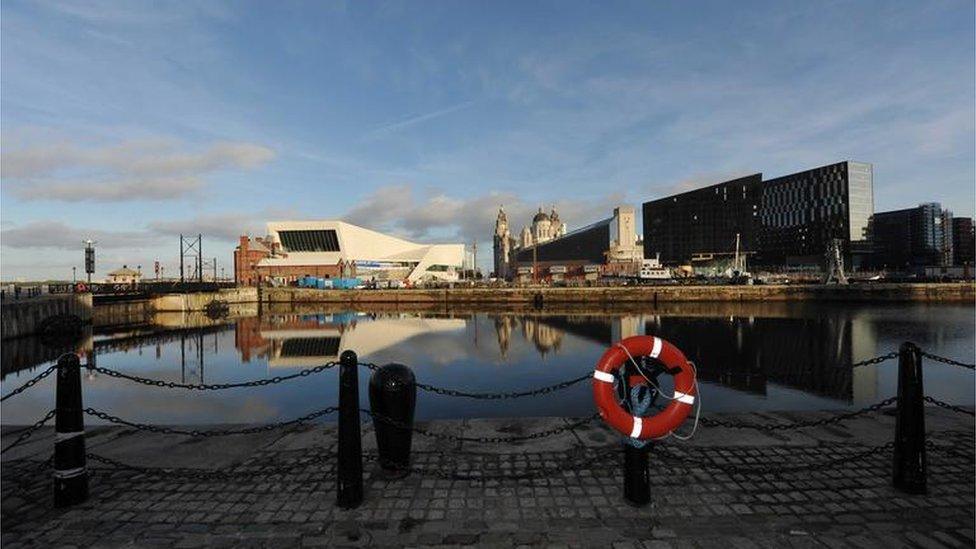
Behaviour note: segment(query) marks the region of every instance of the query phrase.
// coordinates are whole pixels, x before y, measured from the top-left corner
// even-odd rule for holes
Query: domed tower
[[[507,217],[502,206],[500,206],[495,225],[494,242],[494,268],[495,276],[499,278],[507,278],[509,275],[509,261],[511,253],[511,240]]]
[[[534,215],[532,226],[532,232],[536,243],[541,243],[550,240],[551,236],[550,232],[551,228],[551,221],[548,215],[542,211],[541,206],[535,216]]]

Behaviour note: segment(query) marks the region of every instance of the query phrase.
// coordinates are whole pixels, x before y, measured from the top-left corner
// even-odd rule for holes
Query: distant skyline
[[[876,212],[936,201],[960,216],[973,216],[976,199],[976,34],[973,2],[743,2],[659,3],[641,2],[122,2],[107,0],[68,2],[7,0],[0,4],[0,172],[0,278],[70,278],[72,265],[83,271],[83,239],[98,240],[98,277],[127,263],[149,273],[157,258],[169,274],[178,273],[179,234],[204,234],[204,254],[232,273],[232,250],[240,233],[263,234],[266,220],[339,218],[422,242],[478,242],[480,268],[490,271],[493,221],[503,203],[514,231],[528,223],[537,207],[556,208],[571,230],[609,216],[615,204],[641,205],[642,201],[760,171],[766,179],[844,160],[873,163]]]

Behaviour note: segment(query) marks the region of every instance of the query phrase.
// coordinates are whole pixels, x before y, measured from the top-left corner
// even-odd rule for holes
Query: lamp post
[[[76,276],[76,268],[74,265],[72,268],[72,281],[74,285],[77,281]]]

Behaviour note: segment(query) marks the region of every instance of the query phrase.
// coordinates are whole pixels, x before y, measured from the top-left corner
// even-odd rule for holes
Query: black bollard
[[[363,501],[363,474],[358,386],[358,358],[355,352],[346,350],[340,355],[339,388],[338,455],[337,488],[337,506],[348,509],[357,508]]]
[[[387,364],[375,371],[370,380],[369,393],[371,411],[375,414],[412,427],[413,423],[416,399],[416,382],[414,374],[407,366],[400,364]],[[373,418],[380,464],[387,478],[400,478],[409,474],[410,456],[412,437],[412,430]]]
[[[627,503],[638,508],[647,505],[650,501],[648,454],[650,449],[650,445],[643,448],[636,448],[624,442],[624,496]]]
[[[86,450],[85,446],[80,363],[78,356],[74,354],[64,354],[59,359],[57,365],[55,433],[54,464],[54,507],[64,507],[84,502],[88,497],[88,475],[86,467]]]
[[[924,398],[921,353],[920,349],[911,342],[905,342],[900,346],[898,388],[897,393],[898,399],[895,430],[893,464],[893,485],[897,490],[910,494],[927,494],[926,471]]]

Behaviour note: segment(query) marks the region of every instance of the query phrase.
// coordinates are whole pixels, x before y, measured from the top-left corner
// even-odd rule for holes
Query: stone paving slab
[[[144,466],[161,462],[180,467],[216,466],[237,476],[230,478],[198,478],[125,470],[89,461],[91,494],[87,502],[68,509],[53,509],[50,470],[41,468],[52,447],[50,432],[38,432],[25,452],[3,454],[0,542],[4,548],[25,546],[164,547],[267,547],[538,546],[667,548],[846,547],[974,547],[974,503],[973,418],[929,407],[926,420],[929,431],[955,431],[929,437],[935,447],[928,454],[929,492],[923,496],[907,496],[890,487],[891,451],[887,448],[855,460],[847,458],[891,439],[894,419],[881,413],[837,425],[807,429],[801,437],[774,438],[743,430],[703,428],[692,443],[668,441],[650,454],[652,505],[635,509],[622,500],[622,453],[615,437],[597,422],[562,435],[572,440],[499,447],[473,443],[452,444],[415,435],[414,470],[407,478],[389,479],[371,459],[365,463],[365,501],[357,510],[343,510],[335,507],[334,425],[299,426],[282,432],[251,437],[236,436],[194,441],[130,433],[123,429],[98,427],[91,438],[90,453],[125,457],[125,464]],[[469,436],[512,436],[565,425],[565,418],[532,419],[520,425],[512,420],[473,420],[427,423],[424,428]],[[811,470],[789,473],[729,473],[702,462],[705,457],[723,466],[758,467],[809,462]],[[368,455],[376,451],[371,425],[363,423],[363,446]],[[790,413],[789,420],[807,420],[818,415]],[[667,458],[665,450],[681,459]]]

